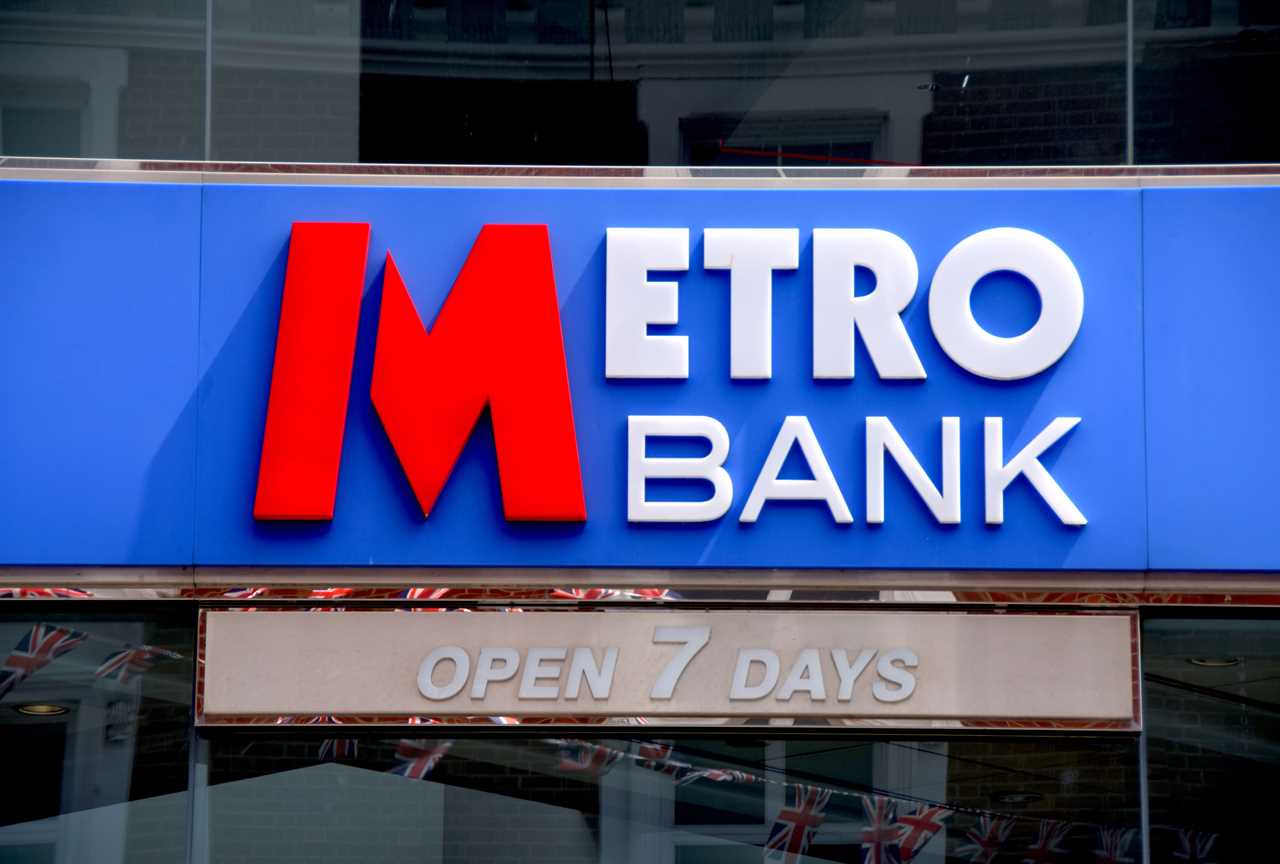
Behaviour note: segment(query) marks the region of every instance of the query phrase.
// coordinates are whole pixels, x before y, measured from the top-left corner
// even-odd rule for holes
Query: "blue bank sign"
[[[49,509],[98,511],[59,541],[3,536],[6,560],[48,563],[1117,569],[1153,568],[1155,538],[1177,534],[1179,486],[1154,503],[1148,455],[1188,431],[1150,431],[1149,417],[1179,384],[1149,373],[1153,351],[1178,350],[1148,328],[1153,240],[1144,223],[1159,211],[1137,190],[662,190],[208,186],[201,188],[3,183],[0,196],[38,218],[105,195],[151,252],[115,264],[108,254],[93,287],[68,264],[47,297],[23,298],[4,335],[31,346],[57,304],[105,315],[166,353],[148,360],[120,342],[113,375],[65,384],[76,358],[62,358],[61,393],[34,387],[16,395],[30,416],[131,417],[136,436],[107,437],[101,474],[121,492],[116,506],[38,499]],[[54,461],[54,442],[8,434],[31,465]],[[84,459],[101,424],[69,433],[72,461]],[[14,247],[8,275],[31,278],[35,252]],[[1177,269],[1164,289],[1178,302]],[[305,256],[300,237],[322,240]],[[1161,507],[1170,521],[1147,524]]]

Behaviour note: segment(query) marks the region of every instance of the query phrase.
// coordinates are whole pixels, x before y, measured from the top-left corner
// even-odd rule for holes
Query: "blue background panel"
[[[205,189],[201,304],[197,563],[208,564],[863,567],[1140,569],[1146,566],[1139,204],[1137,191],[537,190],[234,186]],[[494,222],[549,225],[589,516],[585,525],[510,524],[503,521],[490,433],[485,422],[468,444],[430,519],[424,522],[368,398],[383,263],[390,248],[424,321],[432,321],[482,225]],[[364,221],[373,227],[335,519],[327,524],[255,523],[252,508],[291,223],[310,220]],[[978,230],[1005,225],[1046,234],[1072,257],[1086,286],[1085,316],[1080,335],[1061,362],[1023,382],[994,383],[965,373],[941,352],[927,323],[927,285],[941,258],[955,243]],[[860,346],[854,382],[814,382],[811,364],[811,244],[813,227],[877,227],[900,234],[920,261],[921,284],[904,320],[929,377],[925,382],[881,382]],[[608,382],[604,377],[604,229],[611,226],[670,226],[691,228],[690,271],[680,275],[680,323],[672,330],[690,337],[690,380]],[[734,506],[718,523],[628,526],[625,509],[625,419],[632,414],[707,414],[722,421],[732,438],[727,468],[735,483]],[[802,252],[798,271],[776,274],[774,293],[774,378],[764,383],[729,379],[728,274],[701,269],[704,227],[799,227]],[[939,527],[895,468],[888,468],[885,525],[865,524],[863,451],[865,415],[888,415],[933,477],[939,477],[940,417],[958,414],[962,425],[963,525]],[[782,420],[789,413],[809,416],[854,515],[853,526],[835,526],[821,504],[771,503],[755,525],[739,525],[738,515]],[[982,507],[982,417],[1004,416],[1009,455],[1060,414],[1085,419],[1044,461],[1091,522],[1083,530],[1063,527],[1024,480],[1009,488],[1003,527],[985,526]],[[997,280],[974,295],[978,320],[1017,329],[1035,314],[1017,280]]]
[[[1280,473],[1276,436],[1280,426],[1280,338],[1280,188],[1247,189],[1165,189],[1144,191],[1144,272],[1145,292],[1150,566],[1154,569],[1280,569],[1279,505]]]
[[[0,478],[0,560],[7,564],[188,564],[192,561],[195,439],[194,399],[199,276],[200,186],[5,181],[0,184]]]

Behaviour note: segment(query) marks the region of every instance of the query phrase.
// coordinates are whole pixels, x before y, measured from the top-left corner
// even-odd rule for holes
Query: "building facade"
[[[506,861],[731,864],[738,862],[1239,862],[1271,854],[1269,803],[1280,748],[1280,635],[1274,458],[1279,201],[1274,111],[1280,17],[1262,2],[935,0],[404,2],[206,0],[0,1],[0,737],[10,760],[0,817],[0,862]]]

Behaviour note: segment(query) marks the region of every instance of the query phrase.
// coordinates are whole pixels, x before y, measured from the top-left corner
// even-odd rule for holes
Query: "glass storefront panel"
[[[860,166],[883,164],[1111,164],[1125,161],[1125,6],[1112,0],[1074,0],[1052,4],[1005,0],[970,5],[951,0],[724,2],[703,0],[444,2],[214,0],[213,159],[234,160],[354,161],[391,163]]]
[[[204,155],[205,0],[100,0],[96,3],[73,0],[0,0],[0,153],[9,156],[75,157],[198,160]]]
[[[186,860],[189,806],[188,788],[195,620],[190,610],[152,606],[110,609],[99,605],[8,603],[0,614],[0,741],[4,742],[6,791],[0,814],[0,862],[169,862]]]
[[[1143,624],[1145,695],[1152,862],[1241,861],[1267,857],[1275,846],[1270,836],[1271,791],[1280,777],[1280,624],[1274,620],[1205,618],[1153,618]]]
[[[414,730],[410,738],[379,737],[332,726],[327,732],[209,733],[207,809],[202,810],[209,862],[307,861],[496,861],[669,862],[852,861],[877,849],[882,861],[1019,860],[1040,850],[1047,861],[1096,862],[1101,850],[1115,852],[1115,861],[1141,861],[1137,742],[1132,736],[962,736],[940,739],[880,738],[849,732],[787,737],[734,734],[676,738],[447,737],[438,730]]]
[[[1272,162],[1280,159],[1280,122],[1276,118],[1274,87],[1280,76],[1280,5],[1262,0],[1139,0],[1135,4],[1135,155],[1138,164]]]

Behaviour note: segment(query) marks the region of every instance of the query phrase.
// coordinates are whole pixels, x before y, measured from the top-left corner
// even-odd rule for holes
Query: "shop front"
[[[0,862],[543,861],[733,864],[737,862],[1220,862],[1252,860],[1271,849],[1268,787],[1280,758],[1275,484],[1275,281],[1280,193],[1267,173],[1121,170],[1039,174],[951,169],[795,177],[647,172],[318,168],[153,164],[45,168],[33,161],[0,168],[3,375],[0,380],[0,656],[0,732],[11,766],[0,827]]]

